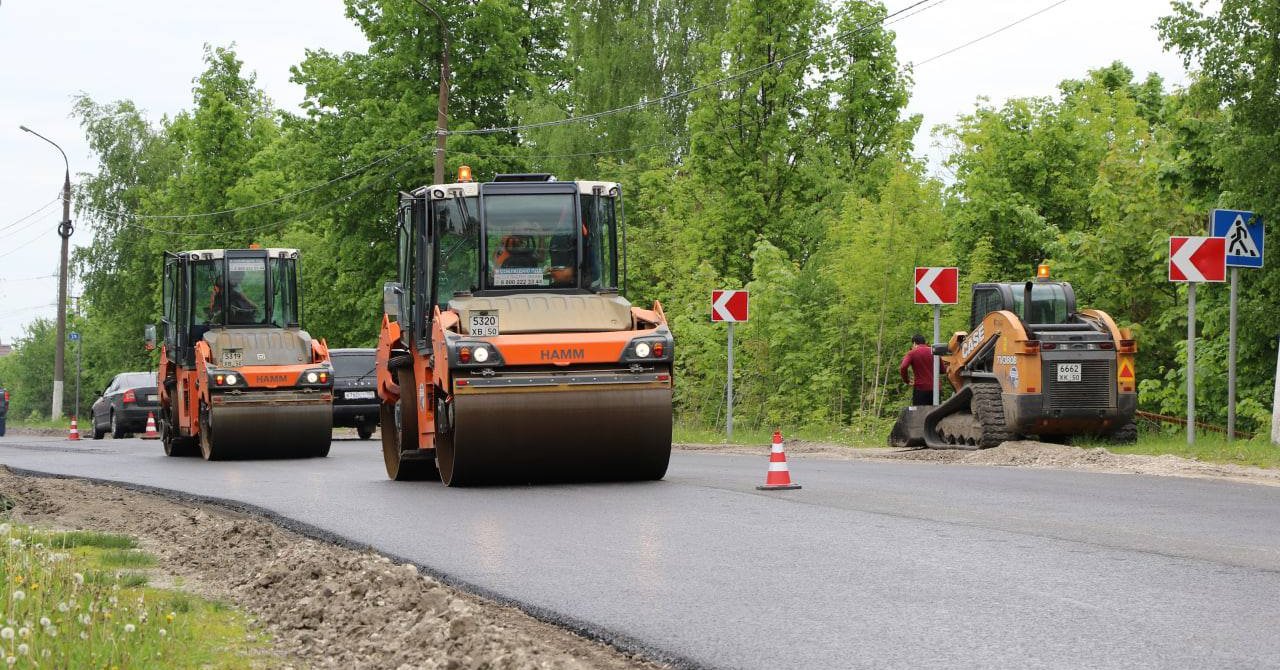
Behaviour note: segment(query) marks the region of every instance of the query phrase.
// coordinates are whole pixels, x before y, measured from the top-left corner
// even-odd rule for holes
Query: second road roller
[[[402,195],[397,209],[399,279],[384,286],[384,314],[377,354],[381,429],[386,470],[392,480],[439,478],[447,486],[577,480],[650,480],[664,477],[671,452],[674,340],[660,302],[646,308],[634,306],[619,292],[626,268],[619,265],[619,246],[625,247],[620,184],[600,181],[557,181],[547,174],[497,175],[492,182],[477,183],[464,165],[455,183],[424,186]]]
[[[161,405],[159,421],[164,449],[169,456],[201,454],[206,460],[272,457],[324,457],[330,452],[333,370],[325,341],[313,338],[301,328],[296,249],[202,249],[165,255],[162,296],[164,320],[158,382]],[[154,340],[154,328],[149,328],[149,339]]]

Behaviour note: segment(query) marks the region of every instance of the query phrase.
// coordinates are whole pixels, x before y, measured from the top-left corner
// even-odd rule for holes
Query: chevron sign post
[[[1169,280],[1188,284],[1187,388],[1187,444],[1195,444],[1195,395],[1196,289],[1198,282],[1224,282],[1226,278],[1226,237],[1185,237],[1173,236],[1169,242]]]
[[[941,305],[958,303],[958,267],[915,267],[914,299],[915,303],[933,305],[933,344],[939,343],[940,335]],[[933,359],[933,404],[937,405],[940,401],[939,361],[936,355]]]
[[[728,322],[727,347],[727,373],[726,396],[727,403],[726,426],[727,439],[732,440],[733,424],[733,383],[734,369],[733,346],[734,323],[748,321],[749,309],[749,292],[742,290],[714,290],[712,296],[712,305],[711,314],[713,322]]]

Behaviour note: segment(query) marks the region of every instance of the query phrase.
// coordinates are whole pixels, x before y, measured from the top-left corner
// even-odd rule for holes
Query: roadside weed
[[[114,572],[115,567],[146,568],[155,564],[155,558],[133,548],[137,543],[124,536],[101,533],[48,533],[11,523],[0,523],[0,670],[11,668],[235,668],[252,666],[251,657],[261,646],[261,638],[248,630],[243,616],[231,609],[186,594],[145,588],[148,578],[143,572]]]

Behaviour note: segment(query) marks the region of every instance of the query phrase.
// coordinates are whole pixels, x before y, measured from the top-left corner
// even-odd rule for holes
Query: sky
[[[83,93],[100,102],[131,98],[155,120],[191,106],[192,79],[201,71],[204,45],[235,45],[238,54],[278,106],[296,110],[304,91],[289,81],[289,67],[301,61],[307,48],[323,48],[333,52],[362,51],[367,44],[356,26],[344,16],[342,0],[224,0],[217,2],[153,0],[0,0],[0,343],[11,344],[27,321],[56,314],[59,205],[54,202],[62,186],[64,165],[56,149],[18,127],[24,124],[61,145],[70,160],[73,183],[77,172],[93,171],[95,164],[76,122],[69,117],[73,95]],[[932,146],[928,130],[973,110],[979,95],[998,103],[1012,97],[1054,94],[1058,83],[1119,59],[1141,75],[1155,71],[1175,86],[1188,80],[1179,57],[1164,51],[1152,24],[1170,8],[1168,0],[945,0],[893,25],[901,62],[922,62],[1047,7],[1051,9],[997,35],[915,68],[912,99],[906,113],[924,115],[924,127],[916,148],[936,166],[943,149]],[[79,222],[71,244],[88,244],[92,230]],[[884,0],[891,12],[913,3],[909,0]]]

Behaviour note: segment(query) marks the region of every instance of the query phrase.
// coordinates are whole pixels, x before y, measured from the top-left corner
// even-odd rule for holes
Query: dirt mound
[[[1084,448],[1026,440],[1006,442],[997,447],[983,450],[861,448],[797,440],[785,440],[785,447],[788,457],[845,460],[857,459],[929,462],[972,465],[1035,467],[1149,475],[1228,479],[1248,483],[1280,486],[1280,470],[1225,464],[1208,463],[1170,455],[1115,454],[1104,448]],[[758,455],[768,455],[768,445],[756,447],[699,444],[677,445],[679,450]]]
[[[590,641],[506,607],[455,590],[419,573],[411,563],[398,565],[380,555],[338,547],[299,536],[260,519],[212,507],[204,507],[119,488],[74,480],[19,477],[0,467],[0,495],[12,505],[15,518],[62,527],[120,532],[138,537],[145,549],[160,558],[160,569],[183,578],[185,589],[232,602],[265,624],[283,655],[311,668],[551,668],[563,669],[659,667],[628,657],[612,647]]]

